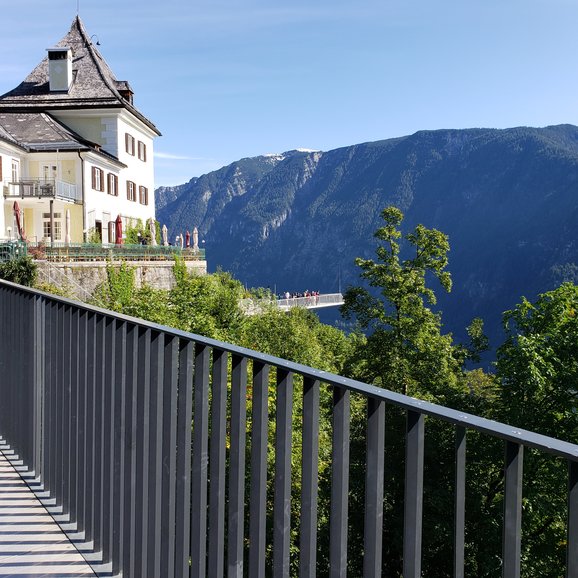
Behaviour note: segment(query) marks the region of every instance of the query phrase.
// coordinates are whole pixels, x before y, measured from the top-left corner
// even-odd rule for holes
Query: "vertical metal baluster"
[[[103,444],[105,432],[103,431],[104,401],[104,393],[106,377],[106,371],[105,367],[106,361],[104,353],[105,345],[105,331],[106,317],[98,313],[96,323],[95,377],[94,398],[93,445],[91,451],[93,458],[93,483],[94,500],[93,513],[94,517],[93,524],[93,547],[95,552],[102,552],[104,503],[103,494]]]
[[[503,578],[519,578],[520,574],[521,546],[522,487],[523,463],[523,445],[508,441],[507,440],[505,454],[504,514],[503,541]]]
[[[40,479],[43,474],[42,469],[43,439],[43,435],[45,424],[43,419],[44,387],[45,339],[45,298],[41,296],[37,295],[34,302],[35,306],[34,327],[34,382],[36,385],[35,393],[34,414],[33,418],[35,430],[34,433],[34,470],[36,478]],[[0,371],[2,371],[1,364]]]
[[[124,490],[123,531],[124,542],[122,548],[123,553],[122,568],[122,574],[128,578],[138,578],[142,575],[136,565],[139,561],[136,556],[137,542],[138,538],[137,532],[140,527],[136,522],[137,510],[136,494],[137,480],[137,446],[138,442],[137,433],[139,374],[139,331],[137,326],[129,323],[127,331],[126,372],[125,408],[125,437],[124,441],[125,451],[124,476],[123,485]]]
[[[113,317],[106,317],[104,327],[104,358],[103,393],[102,398],[103,402],[101,450],[102,486],[102,504],[101,508],[102,522],[102,561],[106,564],[110,562],[111,557],[113,529],[111,525],[113,514],[114,497],[113,492],[114,450],[114,430],[115,422],[120,419],[118,408],[115,403],[116,375],[115,368],[116,358],[115,354],[116,322]]]
[[[350,395],[348,390],[333,386],[333,427],[331,493],[330,532],[330,578],[345,578],[347,570],[348,503],[349,477],[350,421]]]
[[[69,465],[68,469],[69,487],[69,510],[71,522],[76,522],[77,518],[77,488],[78,466],[78,403],[79,341],[78,328],[80,310],[75,308],[71,311],[70,336],[70,386],[70,400],[69,409],[70,413],[69,430],[69,452],[68,459]]]
[[[115,407],[115,418],[113,422],[113,434],[112,511],[110,529],[112,538],[111,549],[112,571],[113,577],[121,573],[124,554],[124,548],[127,530],[127,522],[124,517],[125,499],[125,471],[127,455],[124,442],[126,434],[126,378],[127,370],[126,355],[127,341],[126,322],[117,320],[115,324],[114,367],[114,379],[115,383],[113,403]]]
[[[366,471],[365,519],[364,526],[364,555],[363,574],[365,578],[375,578],[381,576],[383,525],[384,472],[385,432],[385,402],[368,397]]]
[[[146,552],[148,559],[148,571],[150,576],[167,576],[160,569],[161,554],[162,524],[161,526],[162,506],[161,502],[162,494],[162,461],[163,397],[162,392],[164,372],[164,333],[154,331],[151,333],[150,378],[149,445],[149,454],[148,471],[145,475],[148,486],[148,504],[147,509],[148,517],[147,526],[148,530]]]
[[[208,561],[208,576],[223,577],[224,573],[225,539],[225,497],[226,438],[226,426],[228,354],[221,350],[213,349],[213,360],[211,412],[210,463],[209,528]]]
[[[64,425],[63,418],[64,396],[64,380],[63,376],[64,352],[63,310],[65,305],[58,304],[57,309],[56,330],[55,341],[56,345],[55,382],[55,425],[55,464],[51,497],[55,499],[56,503],[61,505],[63,481],[63,431]]]
[[[423,474],[424,452],[424,416],[418,412],[408,411],[407,416],[406,445],[405,505],[404,530],[404,541],[403,574],[404,578],[419,578],[421,574],[422,520],[423,512]]]
[[[245,460],[246,436],[246,397],[247,375],[247,359],[238,355],[232,355],[231,423],[230,428],[230,461],[229,486],[228,537],[228,578],[243,578],[244,506]]]
[[[175,574],[176,578],[188,578],[190,571],[189,559],[190,553],[190,530],[191,518],[190,514],[191,492],[191,444],[193,372],[194,358],[194,344],[189,340],[181,339],[179,343],[179,359],[177,425],[177,455],[176,470],[177,474],[176,501],[178,505],[176,517]]]
[[[207,494],[208,472],[208,403],[210,350],[207,346],[198,344],[195,348],[193,428],[192,481],[191,512],[191,576],[204,576],[206,572],[207,531]]]
[[[568,461],[568,508],[567,531],[566,578],[578,578],[578,462],[574,461]]]
[[[291,502],[291,467],[292,433],[293,381],[293,374],[284,369],[277,368],[277,374],[275,450],[274,510],[273,549],[273,577],[278,578],[288,578],[290,567],[290,524]]]
[[[137,401],[136,436],[134,442],[137,448],[136,457],[136,503],[135,518],[136,540],[135,557],[136,563],[135,576],[149,576],[147,548],[148,528],[149,486],[147,478],[149,473],[150,425],[150,393],[151,367],[150,363],[151,357],[151,330],[147,328],[139,328],[138,347],[137,389],[136,393]]]
[[[76,516],[77,528],[79,532],[84,532],[86,521],[86,504],[87,498],[85,490],[86,465],[87,461],[86,448],[87,409],[88,405],[87,395],[88,375],[88,364],[87,337],[89,325],[89,315],[87,311],[81,311],[79,318],[79,323],[78,342],[79,350],[78,393],[78,428],[77,451],[77,474],[76,483],[77,511]],[[45,405],[49,403],[48,396],[45,401]]]
[[[94,515],[94,447],[95,443],[94,422],[96,378],[97,321],[95,313],[90,312],[88,321],[87,334],[87,378],[85,404],[86,411],[85,416],[85,448],[84,494],[84,522],[85,540],[89,542],[93,540],[94,531],[93,527]]]
[[[71,428],[71,406],[72,402],[71,361],[72,335],[71,321],[72,311],[70,306],[63,307],[63,318],[62,322],[63,336],[63,346],[62,389],[63,393],[62,434],[63,438],[62,445],[63,450],[62,469],[62,497],[60,501],[62,508],[63,514],[70,514],[70,472],[71,440],[72,435]]]
[[[464,578],[464,558],[465,536],[465,499],[466,477],[466,430],[464,427],[456,426],[455,461],[455,488],[454,511],[454,578]]]
[[[265,578],[266,540],[266,508],[267,486],[267,463],[268,399],[269,365],[254,361],[253,367],[252,404],[251,455],[250,517],[249,534],[249,577],[254,578]]]
[[[162,451],[162,507],[160,527],[161,531],[161,576],[168,578],[173,578],[175,574],[175,531],[177,510],[182,507],[176,500],[177,420],[178,351],[179,339],[166,333],[165,338],[164,361],[164,371],[162,387],[162,420],[163,424]]]
[[[319,381],[311,378],[304,378],[303,391],[302,471],[301,516],[299,545],[300,551],[300,578],[315,578],[316,575],[318,491],[319,432]]]
[[[54,314],[55,306],[53,302],[49,302],[46,314],[45,340],[46,354],[45,379],[45,391],[46,399],[44,407],[44,422],[46,426],[44,434],[45,441],[42,459],[42,468],[44,475],[43,484],[44,488],[50,495],[51,489],[53,467],[54,419],[53,413],[54,403],[53,385],[54,381],[53,377],[54,363],[53,350],[55,346],[53,341],[54,323]]]

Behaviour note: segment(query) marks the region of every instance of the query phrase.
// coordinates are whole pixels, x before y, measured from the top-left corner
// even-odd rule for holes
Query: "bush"
[[[37,267],[30,257],[20,257],[20,258],[0,263],[0,278],[8,281],[27,286],[31,286],[35,284],[37,273]]]

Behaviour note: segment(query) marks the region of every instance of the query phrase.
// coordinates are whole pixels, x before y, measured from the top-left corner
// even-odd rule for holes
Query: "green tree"
[[[497,374],[500,384],[500,397],[497,409],[497,418],[517,426],[578,444],[578,410],[577,406],[578,384],[578,286],[565,282],[558,288],[540,295],[534,304],[524,298],[519,305],[504,314],[505,342],[497,351]],[[525,561],[523,575],[552,577],[561,576],[565,554],[565,526],[567,469],[564,460],[553,459],[538,452],[527,450],[524,466],[525,479],[523,521],[523,554]]]
[[[448,389],[456,386],[463,356],[452,343],[451,335],[441,335],[441,316],[430,308],[437,303],[435,293],[427,284],[428,277],[432,276],[438,280],[444,290],[451,291],[451,276],[447,270],[449,245],[447,236],[440,231],[419,225],[411,232],[403,236],[399,228],[403,220],[403,213],[395,207],[388,207],[381,213],[385,224],[373,234],[379,242],[376,252],[378,261],[358,258],[355,263],[362,269],[361,277],[378,292],[372,292],[364,287],[352,287],[345,292],[342,314],[347,318],[355,317],[362,328],[369,333],[364,351],[365,378],[387,389],[421,397],[432,397],[441,403],[445,400]],[[401,260],[402,241],[407,247],[410,258]]]

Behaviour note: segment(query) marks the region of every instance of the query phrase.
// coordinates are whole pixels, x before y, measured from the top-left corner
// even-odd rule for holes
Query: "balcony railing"
[[[451,470],[455,470],[453,543],[447,548],[455,563],[455,576],[463,576],[466,478],[466,432],[502,441],[505,447],[502,576],[512,578],[520,576],[523,449],[528,447],[568,463],[568,497],[567,568],[556,568],[556,576],[578,577],[578,446],[432,404],[273,357],[1,282],[0,287],[0,401],[0,432],[77,527],[112,566],[112,573],[131,577],[212,577],[248,575],[254,577],[290,577],[291,556],[299,556],[300,577],[315,577],[318,548],[319,477],[320,399],[331,401],[331,459],[328,559],[327,575],[345,577],[349,556],[363,557],[363,576],[379,576],[382,559],[384,475],[385,408],[394,406],[406,414],[405,438],[394,442],[405,447],[403,578],[421,577],[425,426],[431,419],[455,428],[456,448]],[[364,513],[351,511],[363,523],[364,547],[348,552],[350,468],[350,400],[353,396],[366,400],[364,471]],[[300,476],[300,516],[291,518],[292,482],[296,467]],[[292,448],[293,427],[300,428],[302,447]],[[274,468],[267,460],[274,446]],[[293,459],[300,450],[300,463]]]
[[[52,179],[26,178],[18,181],[8,183],[4,188],[4,197],[9,198],[19,198],[23,199],[30,198],[56,198],[80,202],[82,201],[80,189],[75,185],[63,181]]]

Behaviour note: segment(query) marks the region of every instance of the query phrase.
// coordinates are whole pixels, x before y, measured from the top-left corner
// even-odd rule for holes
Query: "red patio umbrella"
[[[190,233],[187,229],[185,237],[185,245],[187,248],[190,247]]]
[[[25,233],[22,227],[21,220],[20,210],[19,205],[17,201],[15,201],[13,206],[14,216],[15,216],[18,233],[20,239],[24,241],[26,240]]]
[[[115,221],[115,244],[121,244],[123,243],[122,238],[122,220],[120,215],[118,215]]]

